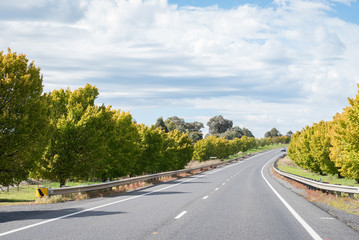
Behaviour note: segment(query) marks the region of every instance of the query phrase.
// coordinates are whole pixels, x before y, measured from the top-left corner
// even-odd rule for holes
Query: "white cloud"
[[[314,121],[328,118],[345,105],[346,97],[353,97],[357,91],[355,83],[359,81],[359,69],[356,62],[359,57],[359,26],[329,16],[335,2],[350,4],[351,0],[323,1],[276,0],[273,6],[265,8],[252,5],[242,5],[230,10],[221,9],[215,6],[204,8],[180,8],[163,0],[119,0],[43,1],[39,0],[27,5],[24,1],[5,1],[0,4],[0,13],[4,13],[0,19],[0,27],[6,34],[0,40],[0,49],[6,50],[9,45],[14,51],[26,53],[42,69],[46,91],[67,86],[75,88],[88,82],[100,88],[101,99],[107,104],[128,106],[138,109],[149,107],[161,109],[164,101],[179,114],[194,118],[200,115],[202,120],[218,113],[230,116],[240,125],[248,127],[260,137],[262,132],[274,127],[287,126],[281,131],[296,130]],[[24,14],[41,10],[41,14]],[[158,116],[147,116],[155,120]],[[138,121],[151,121],[145,118]]]

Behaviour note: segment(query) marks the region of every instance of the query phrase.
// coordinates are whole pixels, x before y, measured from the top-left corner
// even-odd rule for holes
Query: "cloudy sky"
[[[291,130],[295,132],[305,126],[321,120],[331,120],[334,114],[341,111],[347,104],[347,97],[353,97],[358,93],[359,71],[359,2],[350,0],[314,0],[310,1],[294,0],[255,0],[251,1],[235,0],[77,0],[0,0],[0,49],[6,52],[8,47],[19,53],[24,53],[40,67],[43,74],[45,92],[68,87],[75,89],[88,83],[98,86],[100,94],[97,104],[111,105],[115,108],[130,112],[138,123],[154,124],[158,117],[180,116],[187,121],[200,121],[205,124],[211,116],[222,115],[239,126],[249,128],[256,137],[263,137],[264,133],[274,127],[284,134]]]

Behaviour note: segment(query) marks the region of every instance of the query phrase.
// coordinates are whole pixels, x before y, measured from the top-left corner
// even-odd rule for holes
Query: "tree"
[[[330,142],[331,138],[330,131],[332,127],[332,122],[326,122],[322,121],[313,125],[314,130],[311,139],[310,144],[311,154],[313,157],[314,161],[318,162],[320,169],[319,173],[334,174],[339,174],[338,170],[335,166],[334,162],[330,158],[330,149],[332,146]]]
[[[192,122],[189,122],[184,124],[185,128],[187,132],[201,132],[201,130],[204,126],[203,123],[196,121]]]
[[[170,168],[164,170],[170,171],[168,170],[174,170],[183,169],[192,158],[193,152],[193,148],[192,139],[188,137],[188,135],[177,130],[174,130],[174,131],[167,133],[166,143],[165,156],[167,162],[168,160],[170,167]],[[166,157],[166,156],[170,155],[174,157],[170,158],[172,157]]]
[[[275,128],[272,128],[271,130],[265,133],[265,137],[277,137],[281,136],[280,132]]]
[[[133,119],[130,113],[122,112],[118,110],[113,112],[113,120],[115,124],[115,128],[113,132],[113,137],[111,137],[108,146],[108,155],[106,158],[106,165],[105,178],[115,178],[135,174],[134,169],[138,161],[140,161],[140,156],[141,152],[140,145],[141,138],[136,124],[132,121]]]
[[[23,180],[27,179],[29,173],[35,165],[34,164],[35,160],[41,157],[44,144],[45,146],[49,136],[49,109],[47,105],[48,98],[43,94],[43,88],[42,84],[43,78],[40,72],[40,68],[36,67],[34,62],[28,63],[28,60],[24,54],[18,54],[8,49],[8,53],[5,56],[1,50],[0,55],[0,185],[6,185],[17,184]]]
[[[246,128],[242,128],[242,131],[245,137],[246,136],[252,138],[254,138],[255,137],[250,130]]]
[[[236,138],[240,138],[245,135],[240,127],[236,126],[232,128],[223,133],[222,133],[218,136],[226,138],[228,140],[232,140]]]
[[[149,127],[142,124],[137,126],[140,137],[140,155],[139,159],[134,167],[134,173],[137,175],[145,174],[156,173],[162,168],[161,164],[164,158],[164,150],[163,152],[165,141],[165,133],[160,129],[153,126]]]
[[[159,117],[156,122],[155,127],[157,128],[161,128],[159,129],[166,131],[164,132],[168,132],[168,129],[164,122],[163,117]]]
[[[67,179],[71,178],[79,180],[99,178],[104,173],[108,142],[114,135],[112,134],[115,125],[112,119],[113,114],[108,108],[95,106],[94,102],[98,94],[98,89],[88,84],[84,88],[80,88],[72,92],[68,89],[55,90],[48,96],[52,99],[50,108],[54,110],[53,120],[52,118],[54,133],[48,145],[45,150],[43,157],[38,163],[38,167],[37,171],[41,177],[60,182],[60,187],[62,187]]]
[[[293,134],[293,132],[291,130],[287,132],[286,136],[289,137],[289,140]]]
[[[232,128],[233,124],[232,120],[224,119],[222,115],[212,117],[207,123],[208,128],[209,126],[209,132],[211,135],[215,135],[223,133]]]
[[[204,127],[203,123],[197,121],[193,122],[185,122],[183,118],[180,118],[176,116],[172,116],[174,117],[167,118],[164,123],[166,127],[167,131],[166,132],[177,130],[183,133],[187,133],[190,138],[195,142],[201,139],[203,139],[203,134],[200,130]]]
[[[345,108],[342,114],[337,114],[334,118],[332,132],[332,138],[331,142],[332,146],[330,156],[331,160],[334,161],[335,165],[338,169],[342,176],[349,178],[354,179],[359,183],[359,92],[354,99],[348,97],[349,106]],[[359,89],[359,83],[358,86]]]
[[[169,132],[175,130],[175,129],[180,131],[182,132],[186,132],[185,123],[184,119],[182,118],[176,117],[178,116],[172,116],[174,117],[170,117],[165,120],[165,124]]]

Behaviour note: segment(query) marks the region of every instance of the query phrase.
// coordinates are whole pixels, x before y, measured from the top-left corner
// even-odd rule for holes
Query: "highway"
[[[189,239],[284,239],[359,239],[359,233],[281,185],[278,181],[271,176],[269,167],[274,158],[280,154],[280,150],[273,150],[256,155],[240,162],[232,164],[193,176],[160,184],[118,196],[44,205],[32,205],[0,207],[0,239],[142,239],[164,240]]]

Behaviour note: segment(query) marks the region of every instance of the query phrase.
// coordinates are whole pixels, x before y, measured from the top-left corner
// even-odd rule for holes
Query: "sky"
[[[211,117],[219,115],[231,120],[235,126],[247,127],[258,139],[275,126],[283,135],[290,130],[294,132],[321,120],[329,121],[348,104],[347,97],[353,98],[358,93],[359,73],[359,2],[351,0],[277,0],[271,1],[211,0],[33,0],[0,0],[0,49],[6,53],[8,46],[13,51],[26,54],[28,58],[41,68],[45,92],[69,87],[73,90],[89,83],[96,86],[100,93],[97,104],[111,105],[115,109],[130,112],[136,121],[148,125],[154,124],[159,116],[165,118],[176,116],[183,118],[186,122],[199,121],[206,124]]]

